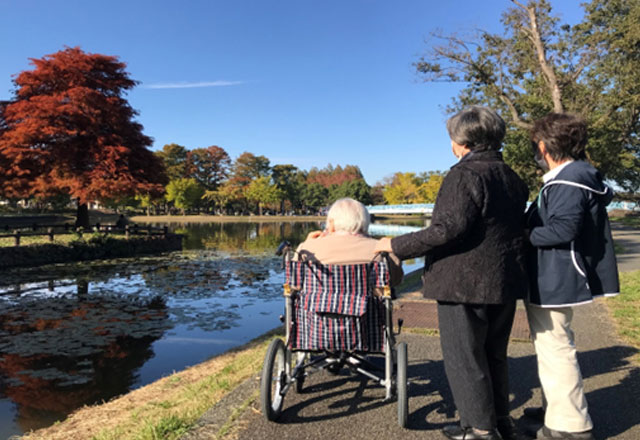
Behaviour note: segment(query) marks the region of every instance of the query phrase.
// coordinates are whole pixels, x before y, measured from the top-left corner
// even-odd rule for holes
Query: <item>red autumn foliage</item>
[[[351,165],[346,165],[343,169],[339,164],[335,168],[330,164],[326,167],[319,170],[315,167],[310,170],[307,177],[307,183],[318,183],[327,188],[331,187],[333,185],[340,185],[346,182],[348,182],[364,178],[358,166]]]
[[[0,164],[3,168],[0,178],[0,193],[7,197],[49,196],[58,193],[68,193],[82,204],[91,201],[141,193],[159,194],[166,180],[161,162],[148,148],[153,140],[142,133],[143,127],[133,119],[137,114],[124,97],[125,93],[136,85],[125,70],[126,65],[113,56],[86,53],[78,48],[66,48],[61,51],[30,61],[34,67],[15,76],[15,98],[3,109],[4,129],[0,131]]]
[[[187,174],[195,179],[205,188],[209,190],[216,190],[223,180],[228,177],[231,160],[228,154],[223,148],[214,145],[206,148],[198,148],[187,152],[186,164]]]

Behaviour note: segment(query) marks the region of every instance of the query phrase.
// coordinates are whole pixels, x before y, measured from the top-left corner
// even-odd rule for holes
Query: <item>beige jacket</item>
[[[341,265],[367,263],[373,260],[377,255],[374,251],[378,240],[370,237],[339,232],[335,232],[315,239],[309,239],[300,244],[297,249],[297,255],[299,259],[307,259],[325,264],[332,264]],[[401,262],[394,254],[390,254],[390,282],[393,287],[402,281],[403,275]]]

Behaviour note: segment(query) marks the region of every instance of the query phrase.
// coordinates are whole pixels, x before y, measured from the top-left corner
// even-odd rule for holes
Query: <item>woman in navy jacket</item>
[[[613,196],[612,190],[604,184],[600,173],[585,160],[586,123],[574,115],[552,113],[535,123],[531,133],[532,145],[538,164],[547,171],[543,178],[544,184],[537,198],[527,211],[527,225],[530,230],[529,239],[534,248],[529,271],[532,283],[527,310],[532,337],[536,349],[539,375],[547,407],[524,410],[525,414],[545,423],[536,433],[536,438],[562,438],[593,439],[592,424],[588,411],[571,326],[574,306],[591,302],[594,297],[614,295],[619,291],[618,274],[610,228],[606,208]]]

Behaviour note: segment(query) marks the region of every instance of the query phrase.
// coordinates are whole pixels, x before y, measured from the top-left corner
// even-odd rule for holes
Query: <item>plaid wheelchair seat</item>
[[[383,299],[374,294],[374,288],[389,286],[389,270],[386,261],[377,261],[365,264],[343,265],[323,265],[310,261],[289,261],[286,266],[286,282],[298,293],[294,300],[294,318],[292,324],[290,343],[290,349],[310,351],[384,352],[384,328],[385,320]]]

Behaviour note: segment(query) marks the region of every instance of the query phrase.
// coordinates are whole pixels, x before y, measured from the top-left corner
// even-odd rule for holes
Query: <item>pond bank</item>
[[[200,417],[212,406],[248,379],[256,376],[261,369],[265,351],[271,339],[282,334],[281,329],[276,329],[240,347],[202,363],[170,375],[105,403],[79,409],[62,422],[18,437],[24,440],[117,440],[131,438],[146,440],[161,438],[176,438],[187,432]]]
[[[12,247],[0,247],[0,268],[41,266],[40,265],[102,259],[121,258],[139,255],[159,253],[180,250],[182,249],[182,236],[177,234],[169,234],[166,236],[146,237],[123,239],[108,237],[97,240],[79,241],[73,241],[67,245],[51,243],[35,245]]]

